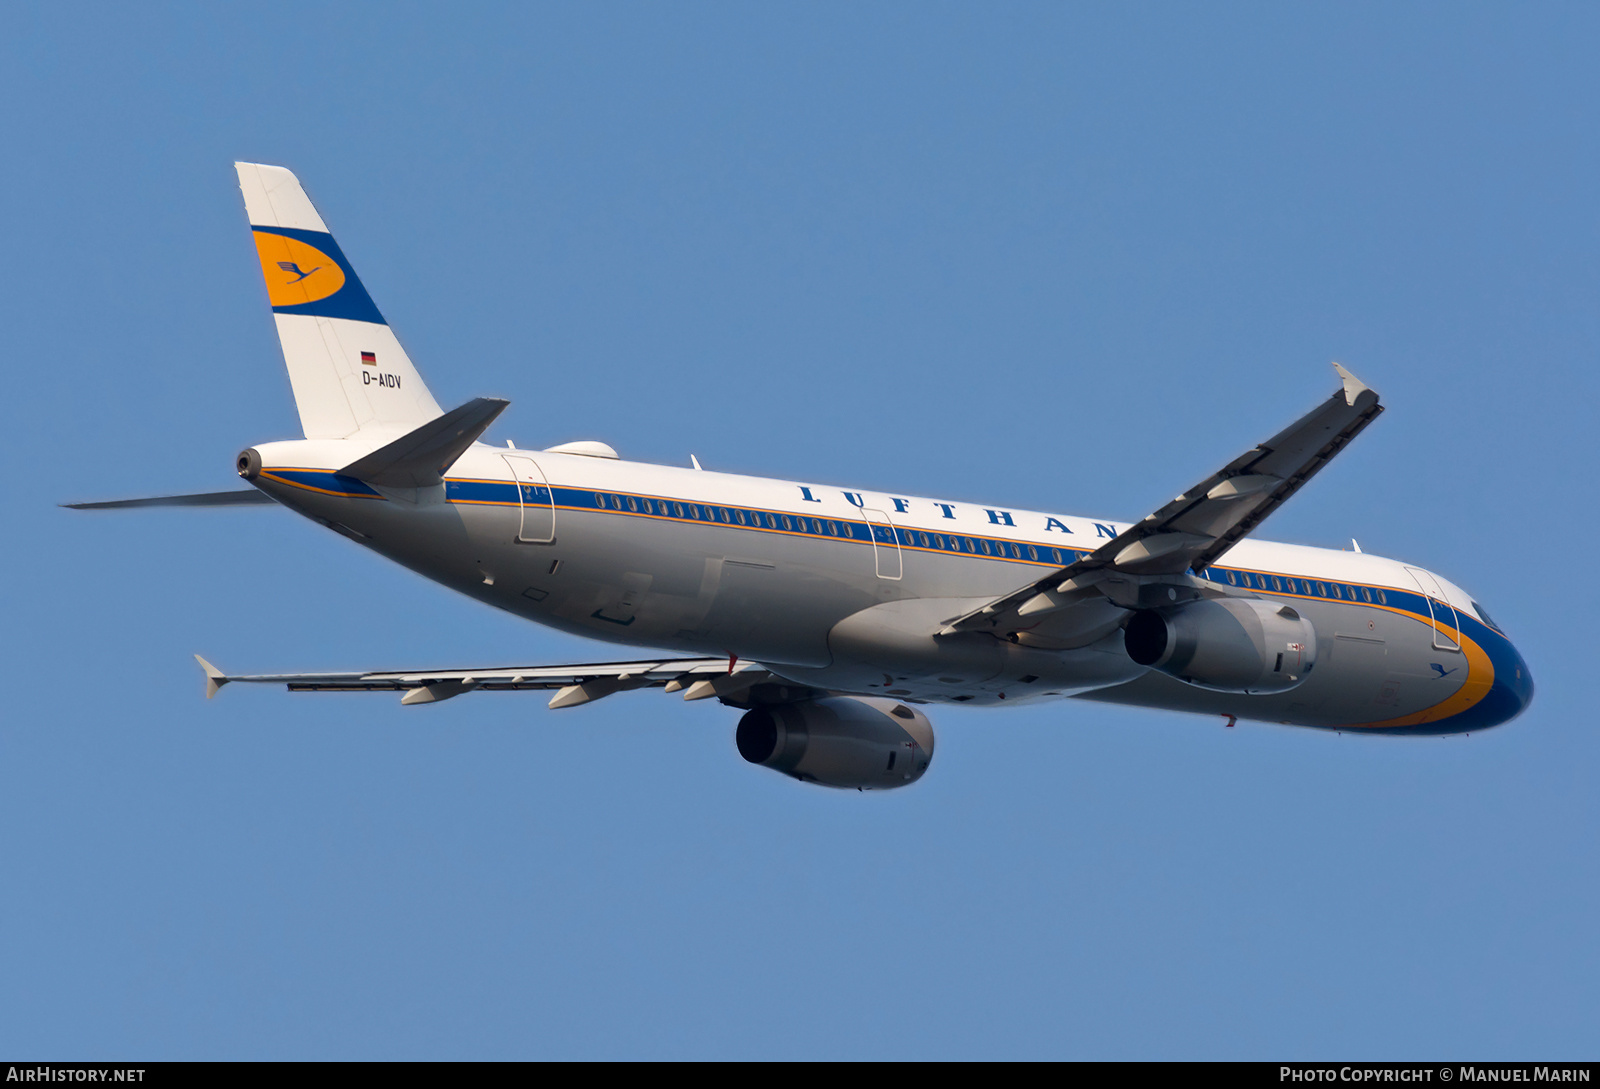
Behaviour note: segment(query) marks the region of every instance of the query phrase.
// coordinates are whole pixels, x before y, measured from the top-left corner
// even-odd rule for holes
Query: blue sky
[[[5,699],[0,744],[0,1053],[54,1058],[987,1057],[1327,1058],[1594,1057],[1600,1019],[1593,581],[1579,571],[1600,528],[1594,505],[1600,80],[1591,55],[1600,15],[1583,5],[537,5],[7,6],[0,14],[9,257],[0,267],[8,363]],[[1473,737],[1384,741],[1074,703],[1006,711],[939,710],[936,763],[913,789],[874,796],[810,789],[742,764],[730,710],[639,692],[557,715],[539,697],[485,694],[437,706],[233,688],[206,703],[193,651],[235,671],[583,661],[615,652],[488,611],[276,509],[79,515],[58,501],[231,487],[238,448],[298,433],[230,162],[277,162],[296,170],[442,403],[500,395],[512,404],[487,437],[531,447],[595,437],[636,458],[1089,515],[1136,518],[1328,395],[1337,358],[1381,392],[1390,411],[1267,525],[1264,537],[1400,556],[1463,584],[1512,632],[1539,684],[1534,708],[1510,726]]]

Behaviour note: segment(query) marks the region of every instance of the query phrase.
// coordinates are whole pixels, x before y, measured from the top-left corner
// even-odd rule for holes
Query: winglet
[[[206,675],[206,698],[211,699],[223,685],[229,682],[229,678],[200,655],[193,655]]]
[[[1350,372],[1337,362],[1333,362],[1332,366],[1342,381],[1346,404],[1353,407],[1360,394],[1370,389]]]

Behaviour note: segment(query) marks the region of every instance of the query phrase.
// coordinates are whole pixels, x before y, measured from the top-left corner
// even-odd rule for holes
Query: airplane
[[[230,676],[197,655],[210,697],[232,682],[285,684],[291,692],[397,691],[409,707],[482,691],[554,691],[548,706],[565,710],[625,691],[652,688],[741,710],[733,740],[743,759],[809,783],[862,790],[904,787],[925,775],[935,746],[927,709],[946,704],[1006,706],[1072,698],[1372,735],[1441,735],[1484,730],[1520,715],[1534,695],[1530,670],[1498,624],[1461,587],[1422,567],[1370,554],[1259,541],[1251,534],[1383,411],[1378,395],[1336,362],[1339,388],[1313,410],[1134,523],[703,470],[627,461],[603,441],[576,441],[537,451],[479,441],[510,402],[482,397],[445,412],[437,403],[293,173],[277,165],[235,164],[305,438],[249,446],[236,459],[246,490],[75,504],[74,509],[278,504],[463,594],[543,625],[643,650],[624,662]]]

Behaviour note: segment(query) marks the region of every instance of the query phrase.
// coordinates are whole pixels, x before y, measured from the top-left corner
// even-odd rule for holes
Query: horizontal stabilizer
[[[147,507],[202,507],[272,505],[277,502],[264,492],[253,489],[108,501],[62,504],[66,508],[84,510],[117,509]]]
[[[428,422],[340,470],[340,474],[378,485],[396,488],[422,488],[440,485],[445,473],[508,405],[510,401],[494,398],[478,398]]]

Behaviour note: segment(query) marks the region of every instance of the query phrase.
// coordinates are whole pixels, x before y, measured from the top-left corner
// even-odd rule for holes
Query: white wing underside
[[[618,692],[651,687],[683,692],[686,700],[737,696],[755,685],[774,680],[773,674],[757,663],[731,661],[727,658],[690,658],[548,666],[491,667],[474,669],[336,673],[272,674],[229,676],[196,654],[207,679],[206,695],[209,699],[225,684],[237,682],[285,684],[290,691],[315,692],[403,691],[401,703],[409,705],[436,702],[473,691],[557,690],[549,705],[553,709],[577,706]]]

